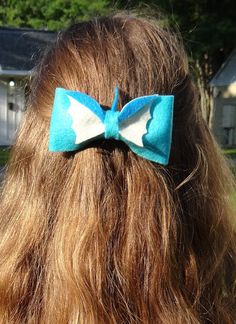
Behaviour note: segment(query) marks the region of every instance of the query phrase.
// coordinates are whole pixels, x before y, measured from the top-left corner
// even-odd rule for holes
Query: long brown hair
[[[235,217],[230,208],[229,197],[233,190],[232,177],[201,115],[197,93],[190,76],[186,55],[180,42],[167,31],[160,28],[157,23],[126,15],[118,15],[76,24],[60,34],[55,44],[45,55],[33,77],[28,108],[11,155],[2,192],[0,208],[0,323],[49,323],[65,324],[128,323],[173,323],[177,324],[202,323],[236,323],[235,283],[236,279],[236,243],[232,223]],[[175,95],[173,140],[169,165],[165,167],[140,158],[118,141],[98,141],[82,151],[73,153],[48,153],[48,130],[54,91],[58,87],[85,92],[92,96],[102,105],[110,108],[113,98],[113,90],[116,85],[120,90],[120,108],[132,98],[155,93]]]

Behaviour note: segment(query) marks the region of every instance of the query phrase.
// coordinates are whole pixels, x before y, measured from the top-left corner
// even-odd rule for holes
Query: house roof
[[[4,74],[4,71],[9,74],[23,75],[28,74],[36,64],[38,58],[41,52],[48,46],[53,43],[56,37],[56,33],[47,31],[30,29],[21,29],[0,27],[0,74]]]
[[[236,49],[235,49],[223,64],[219,70],[213,78],[210,83],[211,86],[224,86],[232,84],[232,83],[236,82]]]

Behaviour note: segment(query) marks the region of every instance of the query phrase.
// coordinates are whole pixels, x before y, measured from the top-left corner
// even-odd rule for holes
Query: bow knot
[[[107,110],[105,114],[104,124],[105,126],[105,138],[108,139],[110,138],[117,139],[118,141],[119,137],[119,120],[118,122],[119,111],[109,110]]]

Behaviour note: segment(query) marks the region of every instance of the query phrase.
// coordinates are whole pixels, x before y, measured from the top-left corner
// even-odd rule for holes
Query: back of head
[[[231,214],[227,197],[231,189],[230,175],[201,115],[194,86],[189,73],[186,55],[178,40],[168,32],[160,28],[156,23],[126,15],[118,15],[76,24],[60,34],[55,44],[47,53],[38,67],[32,81],[29,105],[9,163],[0,208],[0,228],[1,232],[0,249],[0,323],[207,323],[233,323],[236,319],[235,308],[236,251],[234,234],[230,221]],[[111,107],[115,85],[120,89],[119,110],[133,98],[156,93],[164,95],[171,94],[175,97],[172,146],[169,164],[165,167],[137,156],[123,143],[113,140],[99,140],[82,151],[71,153],[48,153],[48,131],[55,88],[60,87],[86,93],[93,97],[104,107]]]

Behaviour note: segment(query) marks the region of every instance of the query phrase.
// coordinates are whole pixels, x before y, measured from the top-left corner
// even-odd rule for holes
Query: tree
[[[236,45],[236,0],[180,0],[149,0],[148,3],[151,8],[155,7],[166,15],[167,19],[168,25],[175,29],[177,28],[181,34],[191,62],[192,64],[198,86],[201,94],[202,108],[207,120],[209,124],[211,123],[212,105],[212,90],[209,85],[209,81],[218,70],[220,66]],[[119,8],[124,8],[129,9],[142,7],[142,2],[133,0],[121,0],[117,3]]]
[[[107,0],[54,0],[50,1],[46,0],[2,0],[0,3],[0,25],[14,27],[26,27],[51,30],[58,30],[65,27],[71,23],[78,20],[85,20],[97,15],[102,15],[107,13],[109,4]]]

